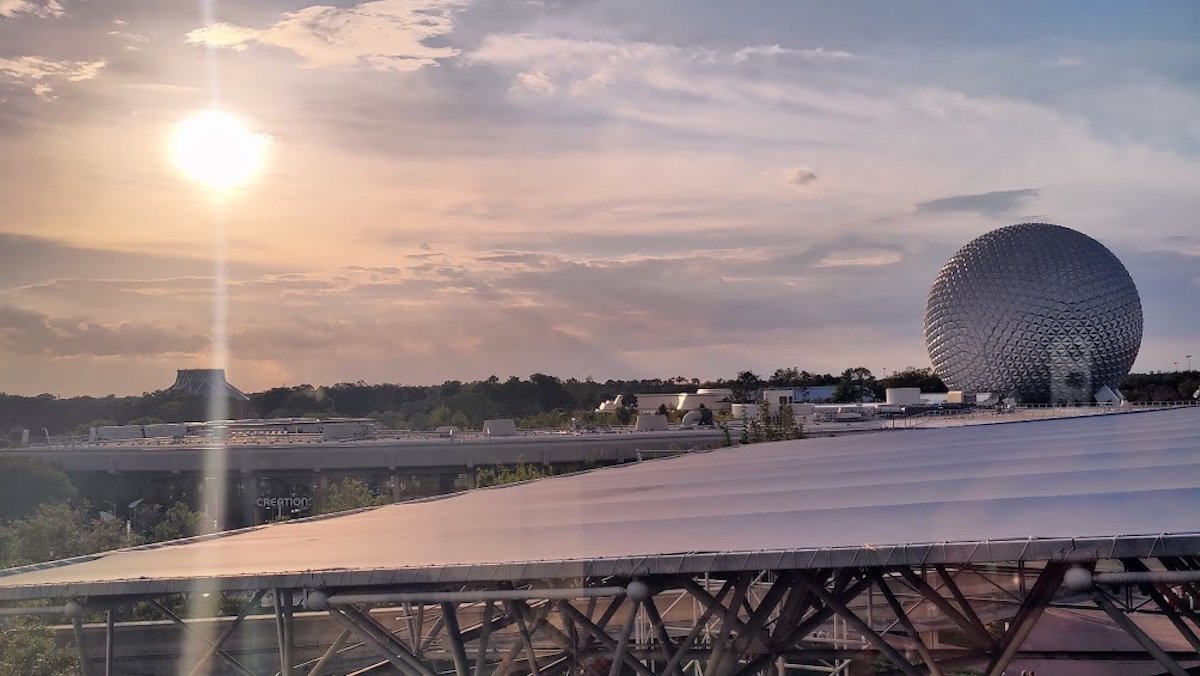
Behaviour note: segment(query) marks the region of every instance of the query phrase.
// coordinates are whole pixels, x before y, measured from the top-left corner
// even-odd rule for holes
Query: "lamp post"
[[[1188,373],[1192,371],[1191,361],[1192,355],[1190,354],[1185,355],[1185,356],[1187,360],[1187,367]]]

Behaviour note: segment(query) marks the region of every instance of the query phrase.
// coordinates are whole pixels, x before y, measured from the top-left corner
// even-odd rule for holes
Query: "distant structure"
[[[943,266],[929,293],[924,319],[925,342],[935,370],[951,390],[992,393],[1024,403],[1091,402],[1098,392],[1109,399],[1130,370],[1140,348],[1143,326],[1142,308],[1136,286],[1122,262],[1099,242],[1074,230],[1048,223],[1024,223],[996,229],[966,244]]]
[[[833,385],[821,385],[819,386],[803,386],[784,388],[769,388],[763,390],[762,398],[772,404],[821,403],[833,401],[837,387]]]
[[[715,412],[730,411],[732,390],[724,388],[701,388],[694,392],[666,393],[639,393],[635,395],[637,412],[642,413],[655,413],[661,405],[670,410],[686,412],[698,410],[703,406]],[[626,401],[624,395],[617,395],[614,399],[602,402],[596,410],[599,414],[612,412],[626,405]]]
[[[223,369],[179,369],[177,373],[176,381],[165,391],[169,394],[180,394],[208,398],[215,396],[223,396],[230,404],[229,416],[236,418],[244,418],[250,411],[250,399],[246,394],[228,382]]]
[[[244,393],[232,385],[228,383],[223,369],[179,369],[173,385],[168,388],[167,392],[199,396],[210,396],[214,391],[222,394],[228,398],[240,401],[249,401],[249,397]]]

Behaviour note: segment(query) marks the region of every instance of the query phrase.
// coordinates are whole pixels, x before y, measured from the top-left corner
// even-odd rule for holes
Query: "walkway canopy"
[[[26,567],[0,573],[0,599],[152,594],[186,591],[199,579],[225,589],[365,587],[417,583],[451,583],[782,568],[798,569],[1002,561],[1091,559],[1191,555],[1200,550],[1200,407],[1043,421],[924,430],[891,431],[729,448],[372,509],[329,518],[318,518]]]

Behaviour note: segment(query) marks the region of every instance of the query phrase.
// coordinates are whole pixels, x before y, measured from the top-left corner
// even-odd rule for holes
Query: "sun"
[[[251,132],[239,118],[225,111],[213,109],[198,112],[177,123],[171,135],[171,155],[178,166],[188,178],[218,191],[224,191],[250,181],[261,169],[264,162],[269,138],[263,134]]]

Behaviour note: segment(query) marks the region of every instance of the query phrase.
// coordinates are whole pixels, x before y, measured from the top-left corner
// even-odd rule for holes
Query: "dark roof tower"
[[[224,369],[179,369],[177,373],[176,381],[166,392],[208,397],[214,393],[221,394],[227,398],[244,402],[250,400],[246,394],[227,382]]]

